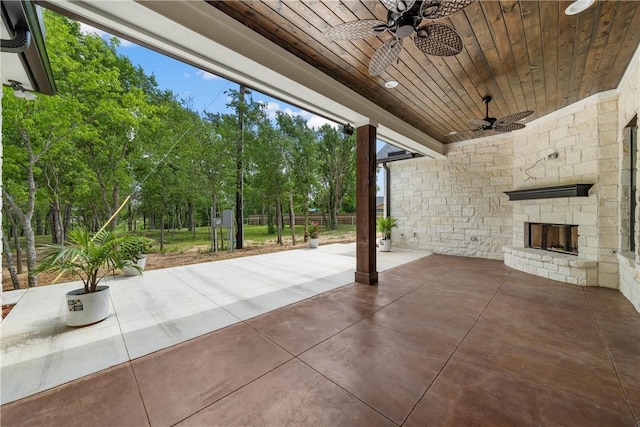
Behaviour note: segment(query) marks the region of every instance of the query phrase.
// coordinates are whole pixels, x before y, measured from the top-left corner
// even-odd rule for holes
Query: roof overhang
[[[45,31],[40,8],[30,1],[2,1],[1,6],[2,17],[1,32],[3,42],[14,39],[21,29],[25,31],[25,40],[29,39],[28,43],[9,49],[3,47],[1,55],[1,72],[3,85],[11,86],[11,81],[18,82],[25,90],[51,95],[55,93],[56,89],[52,71],[49,62],[45,45]]]
[[[408,151],[404,149],[398,148],[390,144],[386,144],[381,150],[377,152],[376,157],[376,164],[385,164],[391,162],[410,159],[421,157],[423,157],[421,154]]]
[[[246,27],[203,1],[160,2],[154,1],[135,2],[131,0],[112,2],[81,1],[40,1],[42,5],[103,30],[246,86],[342,124],[348,123],[353,124],[369,123],[377,125],[377,138],[399,147],[434,158],[442,157],[444,152],[443,144],[363,97],[355,91],[331,78],[274,43],[250,30]],[[212,17],[217,25],[212,25]]]

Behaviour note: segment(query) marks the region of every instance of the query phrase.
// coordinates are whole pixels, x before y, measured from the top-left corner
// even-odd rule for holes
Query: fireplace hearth
[[[540,249],[560,253],[574,255],[578,256],[578,225],[557,224],[529,223],[529,238],[528,247],[535,249]]]

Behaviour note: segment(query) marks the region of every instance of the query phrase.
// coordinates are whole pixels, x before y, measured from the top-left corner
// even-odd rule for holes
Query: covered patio
[[[2,406],[2,425],[367,425],[535,425],[636,426],[640,417],[640,252],[631,243],[639,239],[640,210],[631,207],[630,176],[639,176],[629,158],[636,140],[640,67],[639,32],[640,6],[634,1],[603,1],[575,18],[563,13],[569,2],[491,1],[473,3],[461,13],[444,19],[466,39],[462,55],[448,59],[427,57],[410,46],[380,77],[366,74],[370,58],[383,41],[377,37],[339,44],[320,36],[325,29],[353,20],[383,19],[387,11],[382,2],[41,2],[45,6],[77,19],[357,129],[358,145],[358,238],[355,264],[351,258],[348,284],[293,300],[283,307],[240,317],[237,323],[124,360],[103,370]],[[401,220],[394,238],[397,246],[439,253],[384,272],[375,247],[375,146],[377,138],[425,157],[400,162],[390,170],[396,198],[392,200],[392,214]],[[525,236],[530,223],[581,225],[580,259],[537,252]],[[482,117],[485,95],[491,95],[496,118],[527,110],[536,111],[526,129],[505,135],[467,134],[468,119]],[[563,184],[595,184],[589,194],[580,198],[511,203],[504,192]],[[386,89],[386,81],[400,82],[395,93]]]
[[[378,287],[353,283],[133,360],[2,407],[2,425],[92,425],[96,426],[235,425],[488,425],[537,425],[634,426],[640,410],[640,373],[637,368],[640,340],[640,316],[617,290],[570,286],[510,269],[500,261],[441,255],[432,255],[380,273]]]

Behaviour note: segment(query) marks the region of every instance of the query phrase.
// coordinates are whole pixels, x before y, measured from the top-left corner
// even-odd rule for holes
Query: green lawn
[[[195,246],[206,246],[210,245],[210,230],[206,227],[197,227],[195,234],[184,229],[173,232],[172,230],[165,230],[164,237],[164,252],[179,252]],[[245,246],[249,246],[262,245],[270,243],[275,243],[276,234],[267,234],[267,226],[261,225],[244,225]],[[355,238],[356,225],[340,225],[337,230],[330,230],[323,226],[320,227],[320,238],[329,236],[337,238]],[[159,242],[160,234],[160,230],[153,230],[133,233],[143,235]],[[51,237],[47,235],[36,236],[36,243],[39,245],[51,243]],[[295,226],[297,242],[302,242],[304,227],[301,225]],[[283,239],[285,243],[291,243],[291,233],[290,228],[286,226],[283,231]],[[225,248],[227,244],[227,229],[218,230],[219,236],[224,235]],[[126,233],[124,230],[120,233]],[[156,251],[160,248],[156,247]]]

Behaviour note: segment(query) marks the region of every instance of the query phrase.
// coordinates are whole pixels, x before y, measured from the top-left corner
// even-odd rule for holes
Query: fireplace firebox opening
[[[529,241],[528,243],[530,248],[539,249],[555,252],[573,255],[578,255],[578,225],[555,224],[529,223]]]

